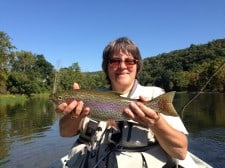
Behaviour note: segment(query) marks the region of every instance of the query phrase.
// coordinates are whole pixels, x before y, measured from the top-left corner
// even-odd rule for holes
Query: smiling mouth
[[[128,73],[119,73],[115,75],[120,76],[128,75]]]

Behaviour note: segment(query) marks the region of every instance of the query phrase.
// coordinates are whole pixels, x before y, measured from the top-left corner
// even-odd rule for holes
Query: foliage
[[[0,104],[3,105],[11,105],[16,104],[18,103],[23,104],[27,101],[27,97],[24,95],[0,95]]]
[[[12,44],[11,46],[10,37],[5,33],[0,31],[0,93],[4,94],[7,93],[6,86],[7,74],[9,67],[9,63],[12,58],[13,60],[13,55],[11,53],[15,48]]]
[[[25,94],[30,96],[31,94],[36,92],[39,91],[39,87],[35,81],[30,80],[28,76],[24,73],[18,72],[12,72],[9,76],[7,82],[7,89],[10,93],[15,94]]]
[[[83,73],[83,79],[84,79],[81,84],[81,87],[85,89],[94,89],[99,88],[97,89],[103,88],[107,88],[109,87],[107,83],[105,73],[102,71],[97,71],[99,72],[95,72]]]
[[[0,69],[0,93],[5,94],[9,93],[14,94],[23,94],[30,95],[34,93],[48,92],[52,88],[54,75],[54,67],[50,63],[46,61],[43,55],[36,55],[31,52],[25,51],[14,51],[15,47],[11,45],[10,38],[4,32],[0,32],[0,62],[1,60]]]
[[[192,44],[189,48],[173,51],[169,53],[165,53],[152,57],[144,59],[143,69],[139,77],[140,82],[145,85],[155,85],[163,88],[167,91],[171,90],[182,91],[200,91],[213,74],[216,73],[220,66],[224,66],[223,70],[220,71],[206,87],[205,91],[224,92],[225,90],[225,39],[218,39],[203,45],[196,45]]]
[[[72,86],[74,82],[78,83],[81,88],[84,89],[91,89],[102,88],[106,88],[107,86],[107,82],[105,76],[105,75],[102,71],[96,72],[80,72],[80,68],[77,62],[70,67],[68,68],[61,68],[58,74],[57,90],[59,91],[62,90],[71,90]],[[73,66],[76,65],[75,67]]]

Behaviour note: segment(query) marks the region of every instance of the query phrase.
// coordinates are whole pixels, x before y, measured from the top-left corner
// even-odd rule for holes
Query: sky
[[[68,67],[77,62],[83,72],[91,72],[101,70],[102,54],[103,49],[110,41],[122,36],[126,36],[135,42],[138,46],[141,52],[142,58],[145,58],[173,51],[187,48],[192,44],[204,44],[217,39],[225,38],[225,0],[1,0],[0,15],[0,30],[7,34],[11,39],[11,44],[15,46],[18,51],[27,51],[39,55],[44,55],[45,59],[53,65],[57,69],[64,67]]]

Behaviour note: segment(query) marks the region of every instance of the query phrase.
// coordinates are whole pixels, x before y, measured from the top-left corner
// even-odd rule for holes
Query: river
[[[55,112],[52,103],[47,99],[35,98],[37,99],[32,99],[23,104],[0,104],[0,168],[43,168],[48,166],[52,162],[67,154],[76,137],[70,138],[63,138],[59,136],[58,121],[61,116]],[[182,107],[195,95],[193,94],[177,93],[174,100],[175,107],[181,116],[189,132],[189,150],[212,166],[220,168],[225,166],[225,156],[224,154],[225,148],[225,94],[213,93],[203,93],[182,111]]]

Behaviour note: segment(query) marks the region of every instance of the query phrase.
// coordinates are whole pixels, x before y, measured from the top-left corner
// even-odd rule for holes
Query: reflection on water
[[[59,136],[58,121],[60,116],[54,112],[52,103],[45,99],[32,99],[24,104],[10,105],[0,105],[0,167],[11,167],[9,168],[17,167],[45,167],[50,163],[67,153],[75,138],[63,138]],[[223,167],[225,164],[225,159],[223,154],[225,150],[225,113],[223,112],[225,108],[225,94],[210,94],[202,94],[187,107],[181,115],[184,122],[190,134],[189,137],[189,145],[190,151],[197,155],[202,159],[205,160],[214,167]],[[174,102],[177,111],[181,112],[182,107],[195,95],[193,94],[176,94]]]
[[[68,150],[66,147],[62,150],[62,148],[58,146],[57,142],[63,146],[63,138],[60,138],[58,132],[58,122],[59,116],[55,113],[51,102],[46,99],[32,99],[24,104],[17,104],[9,105],[1,104],[0,113],[0,163],[0,167],[38,167],[42,164],[48,165],[46,164],[50,161],[46,160],[47,155],[51,156],[55,148],[58,148],[58,153],[56,150],[56,157],[60,157],[63,155],[62,151]],[[55,158],[52,158],[52,162]]]
[[[192,94],[176,94],[175,101],[174,99],[174,104],[177,110],[183,118],[183,122],[184,121],[186,126],[191,130],[191,132],[195,131],[199,131],[201,129],[205,129],[217,127],[224,127],[225,125],[225,115],[224,111],[225,105],[225,94],[215,93],[214,94],[210,93],[203,93],[198,97],[182,112],[182,108],[186,102],[187,103],[194,95]]]
[[[224,111],[225,107],[225,94],[217,93],[203,93],[196,99],[181,113],[183,107],[189,100],[195,96],[194,94],[176,94],[175,101],[174,99],[174,104],[176,108],[180,113],[185,124],[190,134],[189,137],[189,150],[198,156],[202,159],[206,161],[214,167],[225,167],[225,157],[224,153],[225,149],[225,115]]]

